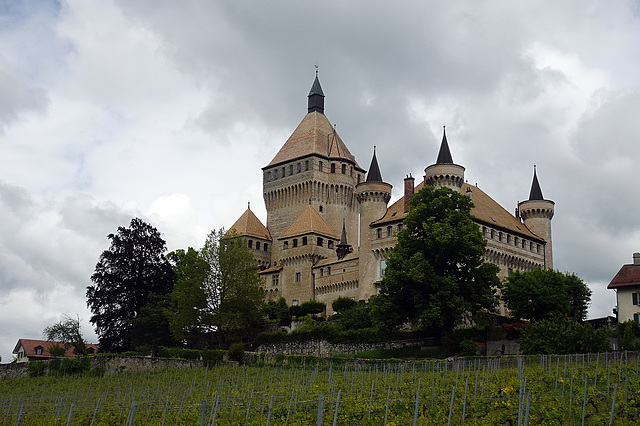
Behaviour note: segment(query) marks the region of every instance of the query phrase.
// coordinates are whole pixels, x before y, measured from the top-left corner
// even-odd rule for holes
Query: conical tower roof
[[[308,205],[305,209],[294,221],[284,233],[278,238],[281,239],[288,238],[301,235],[313,233],[336,239],[338,238],[335,232],[325,221],[313,207],[312,205]]]
[[[249,208],[248,208],[235,223],[231,227],[225,235],[226,236],[234,230],[238,234],[242,236],[249,236],[263,239],[271,241],[272,239],[268,230]]]
[[[324,113],[324,95],[318,77],[316,70],[316,76],[308,97],[308,113],[315,112]]]
[[[436,164],[454,164],[446,136],[446,131],[443,126],[443,136],[440,148],[436,162]]]
[[[383,182],[383,181],[377,160],[376,155],[375,146],[373,156],[366,179],[366,182]]]
[[[533,180],[530,192],[529,200],[544,200],[544,199],[538,180],[535,165],[534,168],[534,173]]]

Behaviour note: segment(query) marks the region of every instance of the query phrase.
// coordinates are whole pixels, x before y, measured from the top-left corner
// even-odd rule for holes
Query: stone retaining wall
[[[284,342],[260,345],[257,352],[276,353],[282,353],[288,355],[311,355],[325,357],[337,354],[354,354],[360,352],[378,349],[389,349],[400,348],[410,346],[433,346],[433,342],[430,338],[423,340],[412,340],[372,343],[330,343],[324,340],[318,341],[294,342]]]

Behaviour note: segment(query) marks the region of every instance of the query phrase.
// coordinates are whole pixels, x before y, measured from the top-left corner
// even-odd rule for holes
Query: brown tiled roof
[[[259,274],[265,274],[269,273],[278,272],[282,270],[283,269],[282,265],[278,263],[278,264],[275,265],[269,268],[259,271]]]
[[[617,288],[626,287],[640,286],[640,265],[628,264],[624,264],[606,288],[613,289]]]
[[[337,264],[350,261],[358,258],[360,254],[356,252],[353,252],[348,254],[340,260],[337,256],[332,256],[332,257],[320,260],[313,266],[314,269],[320,267]]]
[[[460,192],[466,195],[467,189],[471,189],[474,206],[471,211],[472,217],[477,221],[485,223],[490,226],[498,227],[533,240],[543,241],[540,237],[534,234],[518,219],[506,210],[479,188],[466,183],[463,184]],[[403,220],[407,214],[404,210],[404,197],[402,197],[389,207],[383,218],[373,222],[372,226]],[[424,182],[420,182],[415,188],[415,193],[424,187]]]
[[[311,112],[306,115],[267,167],[273,166],[306,156],[314,154],[331,158],[338,158],[350,161],[357,167],[360,168],[355,159],[337,133],[333,134],[335,130],[325,115],[318,112]]]
[[[271,241],[272,239],[268,230],[249,208],[247,209],[235,223],[231,227],[225,236],[234,230],[241,236],[249,236],[266,240]]]
[[[47,359],[52,357],[48,352],[49,347],[57,344],[63,347],[66,345],[62,342],[27,339],[19,339],[13,351],[14,355],[18,353],[21,345],[24,349],[26,355],[30,358],[38,358]],[[74,351],[72,346],[69,346],[66,350],[64,357],[75,357]],[[92,348],[97,353],[99,349],[99,345],[95,344],[90,344],[86,344],[87,349]],[[43,348],[43,352],[40,356],[36,354],[36,349],[39,345]]]
[[[338,237],[335,231],[330,227],[313,207],[312,205],[308,205],[302,213],[297,217],[286,231],[278,238],[281,239],[288,238],[300,235],[314,233],[338,240]]]

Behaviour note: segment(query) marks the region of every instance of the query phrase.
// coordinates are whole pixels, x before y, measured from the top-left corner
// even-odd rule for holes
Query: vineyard
[[[302,357],[281,357],[279,363],[248,366],[221,364],[206,368],[178,368],[98,376],[94,374],[0,380],[0,422],[5,425],[343,425],[511,424],[630,425],[640,423],[639,353],[601,353],[597,354],[401,362],[328,361]]]

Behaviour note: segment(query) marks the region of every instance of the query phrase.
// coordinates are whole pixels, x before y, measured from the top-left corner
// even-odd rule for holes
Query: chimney
[[[636,266],[640,266],[640,253],[637,252],[633,254],[633,265]]]
[[[408,212],[410,203],[414,194],[414,185],[415,179],[409,174],[404,180],[404,212]]]

